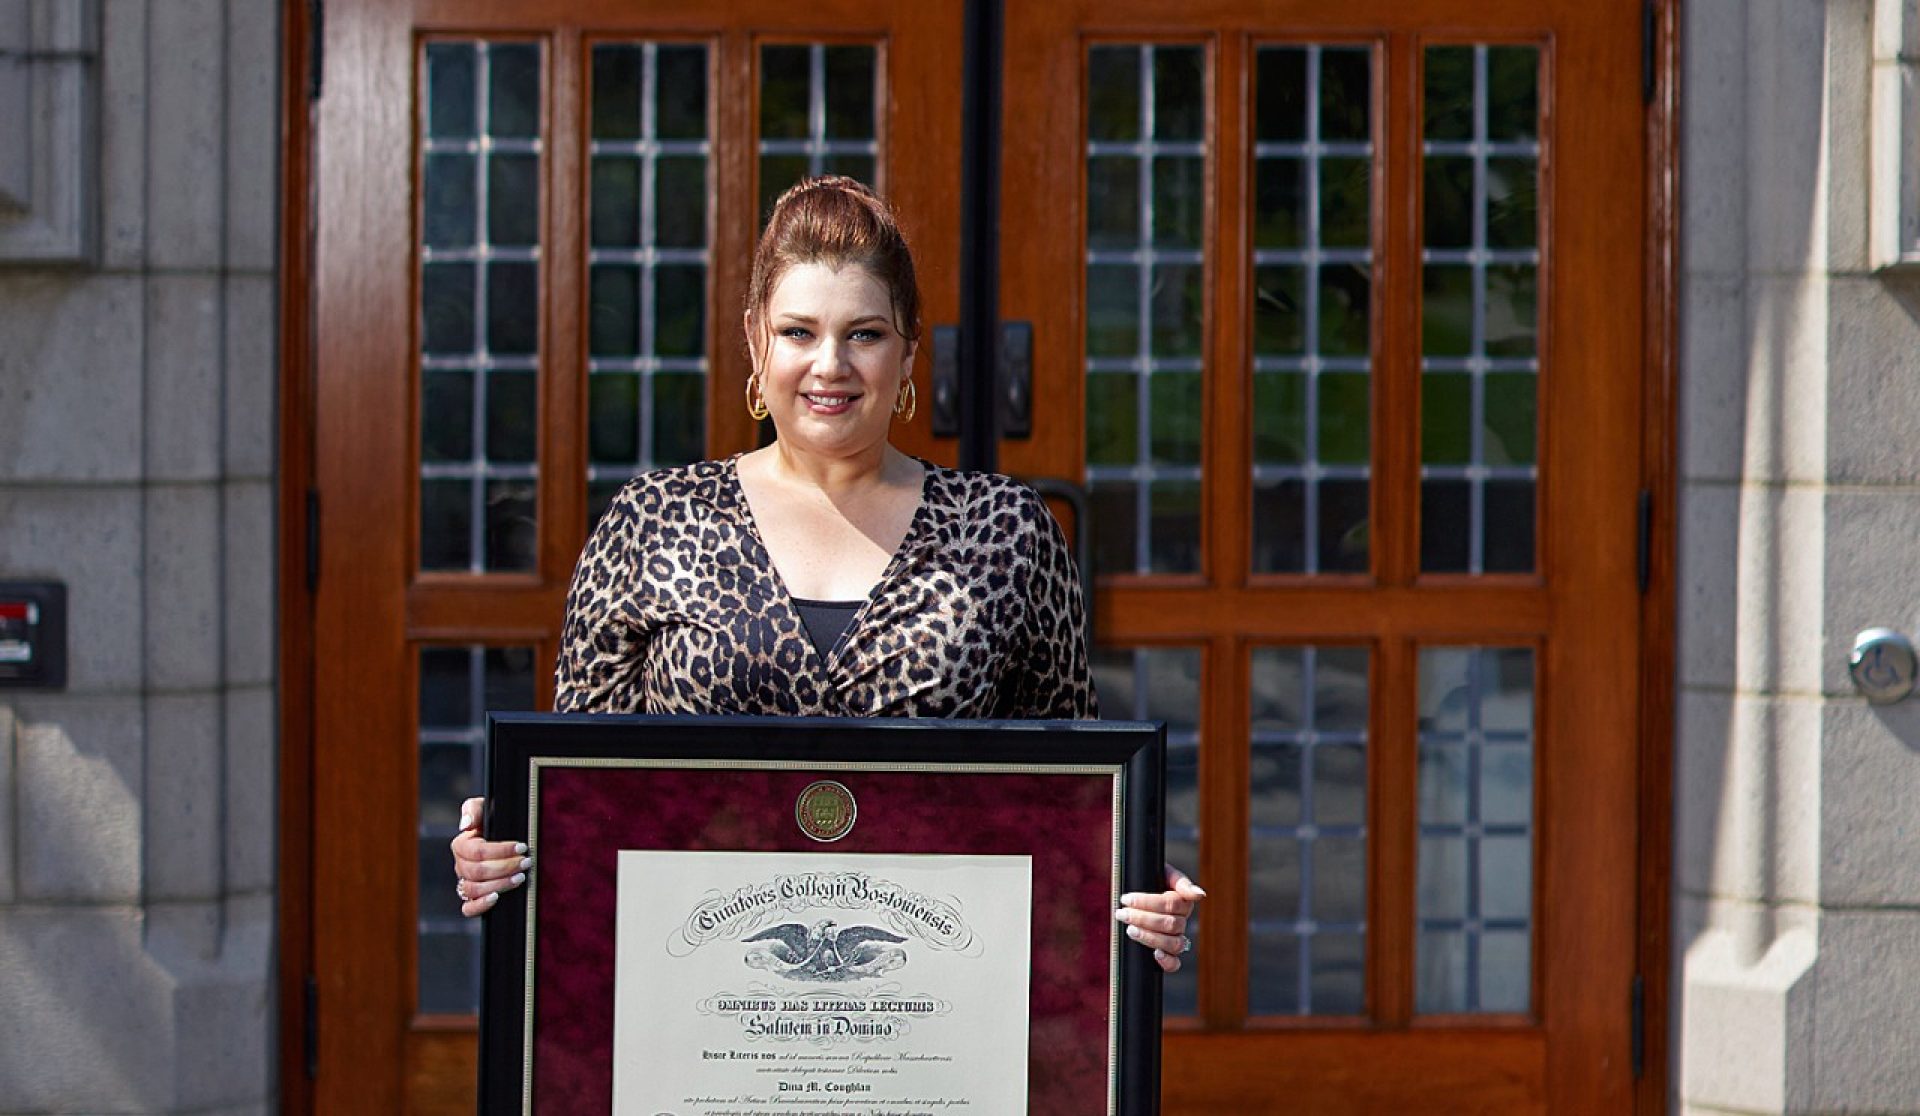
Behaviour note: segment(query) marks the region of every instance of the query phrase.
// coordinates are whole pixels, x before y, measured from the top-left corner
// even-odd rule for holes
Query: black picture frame
[[[878,821],[864,834],[869,852],[962,852],[967,841],[1029,845],[1075,887],[1043,887],[1036,867],[1034,907],[1058,901],[1053,917],[1082,928],[1084,946],[1065,964],[1036,951],[1029,982],[1063,986],[1083,1018],[1057,1032],[1089,1036],[1091,984],[1076,970],[1105,971],[1106,1097],[1084,1109],[1119,1116],[1155,1116],[1160,1092],[1161,974],[1149,951],[1128,941],[1109,910],[1091,911],[1092,891],[1104,886],[1108,904],[1124,892],[1164,890],[1164,724],[1120,721],[1010,721],[526,714],[488,714],[485,834],[490,840],[528,840],[536,865],[527,886],[505,893],[483,923],[479,1085],[482,1114],[611,1111],[597,1099],[595,1010],[563,1010],[551,988],[614,990],[610,960],[579,944],[611,935],[610,912],[596,911],[607,855],[625,847],[675,848],[686,836],[686,800],[711,795],[733,819],[743,798],[754,813],[754,847],[804,847],[778,830],[798,830],[785,789],[795,780],[849,778],[854,785],[894,787],[860,809],[884,815],[888,796],[950,810],[935,829],[889,831]],[[1029,1111],[1047,1095],[1084,1097],[1097,1051],[1061,1051],[1051,1038],[1044,1050],[1030,1028]],[[712,826],[698,830],[701,848],[731,848]],[[577,792],[620,797],[616,808]],[[1097,941],[1109,960],[1102,966],[1090,950]],[[964,808],[974,794],[988,796],[978,809]],[[542,903],[541,879],[549,880],[551,897]],[[1109,830],[1091,821],[1104,812]]]

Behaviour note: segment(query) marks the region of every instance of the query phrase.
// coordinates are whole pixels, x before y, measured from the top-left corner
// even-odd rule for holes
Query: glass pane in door
[[[1088,50],[1086,160],[1086,471],[1093,509],[1095,568],[1100,574],[1197,572],[1200,568],[1205,282],[1207,60],[1203,47],[1150,45],[1095,45]]]
[[[1254,1015],[1359,1015],[1365,1011],[1365,949],[1367,897],[1367,743],[1369,654],[1363,647],[1254,647],[1249,658],[1250,733],[1248,866],[1248,1009]]]
[[[1371,429],[1372,171],[1372,53],[1367,47],[1266,46],[1257,50],[1254,93],[1252,346],[1253,358],[1252,570],[1262,573],[1365,572],[1368,566]]]
[[[1189,872],[1198,872],[1201,810],[1199,783],[1201,650],[1189,647],[1099,648],[1092,653],[1092,670],[1103,718],[1166,721],[1167,725],[1165,846],[1167,860]],[[1189,923],[1196,950],[1179,971],[1164,981],[1164,1012],[1170,1015],[1193,1015],[1197,1010],[1197,970],[1203,962],[1200,918]]]
[[[1421,566],[1427,573],[1529,573],[1535,568],[1538,434],[1540,222],[1539,49],[1531,46],[1432,46],[1425,51],[1422,228]]]
[[[537,382],[540,334],[541,121],[542,53],[537,43],[474,41],[435,41],[425,45],[417,136],[421,153],[419,464],[418,514],[420,569],[477,573],[532,570],[536,554]]]
[[[638,472],[705,458],[710,167],[708,48],[703,44],[625,42],[596,44],[592,53],[589,231],[588,488],[590,519],[595,519],[624,482]]]
[[[418,656],[418,681],[417,972],[417,1010],[422,1013],[470,1014],[478,1010],[480,963],[480,923],[460,916],[449,846],[458,826],[459,805],[467,798],[479,795],[484,784],[485,718],[486,711],[526,711],[534,708],[534,652],[532,647],[424,646]]]
[[[1531,1007],[1533,877],[1535,653],[1531,648],[1428,647],[1419,656],[1419,848],[1417,894],[1416,1007],[1420,1013],[1528,1012]]]
[[[803,177],[831,174],[846,175],[876,187],[882,134],[880,52],[874,44],[764,44],[760,49],[759,176],[759,216],[763,222],[781,193]]]

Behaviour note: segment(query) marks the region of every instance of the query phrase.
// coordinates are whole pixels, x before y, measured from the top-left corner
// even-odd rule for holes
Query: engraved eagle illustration
[[[792,980],[819,982],[854,980],[877,976],[906,965],[906,951],[899,946],[907,938],[872,925],[840,927],[831,919],[821,919],[809,927],[798,922],[776,925],[744,940],[750,945],[744,960],[748,966],[769,971]]]

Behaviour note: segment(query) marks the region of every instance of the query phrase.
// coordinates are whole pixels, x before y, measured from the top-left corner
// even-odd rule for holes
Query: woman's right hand
[[[485,798],[470,798],[462,804],[459,831],[451,842],[458,894],[462,900],[461,913],[468,918],[482,914],[497,904],[500,893],[522,885],[533,862],[524,843],[485,841],[480,832],[480,821],[484,812]]]

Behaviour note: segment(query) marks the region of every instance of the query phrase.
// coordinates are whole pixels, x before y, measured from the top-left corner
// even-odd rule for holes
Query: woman
[[[628,484],[600,519],[576,567],[557,666],[557,710],[893,717],[1092,718],[1096,711],[1083,634],[1081,589],[1057,525],[1035,493],[1003,476],[947,470],[903,455],[887,441],[892,422],[915,411],[911,370],[920,331],[919,294],[907,245],[885,203],[851,178],[804,180],[779,199],[755,255],[744,321],[753,367],[747,388],[748,411],[776,427],[774,444],[736,457],[642,475]],[[482,800],[467,801],[453,849],[464,915],[483,914],[533,866],[524,844],[484,841],[476,830]],[[1125,895],[1116,917],[1168,972],[1179,969],[1188,916],[1204,891],[1170,867],[1167,892]]]

